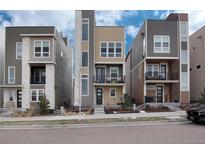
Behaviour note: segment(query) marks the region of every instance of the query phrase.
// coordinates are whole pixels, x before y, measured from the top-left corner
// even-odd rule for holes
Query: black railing
[[[97,83],[124,83],[125,81],[125,77],[123,76],[112,77],[110,76],[101,76],[103,75],[100,76],[96,75],[98,76],[94,76],[94,82]]]
[[[145,76],[146,80],[178,80],[179,78],[179,73],[175,72],[160,72],[156,71],[152,72],[153,71],[149,71],[145,73]]]
[[[45,76],[38,77],[34,76],[31,76],[31,81],[30,79],[31,82],[29,83],[34,84],[46,84],[46,80]]]

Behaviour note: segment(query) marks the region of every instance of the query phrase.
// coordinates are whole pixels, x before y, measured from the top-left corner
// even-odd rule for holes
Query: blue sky
[[[118,25],[125,26],[126,34],[126,54],[131,44],[139,29],[143,23],[145,19],[165,19],[169,13],[174,12],[185,12],[189,13],[190,23],[190,33],[194,32],[201,27],[205,25],[205,11],[201,10],[193,11],[195,10],[189,11],[183,11],[157,10],[153,10],[127,11],[123,10],[121,11],[96,11],[96,25],[107,26],[105,25],[111,26]],[[73,46],[74,42],[74,30],[75,24],[74,15],[75,11],[0,11],[0,27],[10,26],[37,25],[49,25],[56,26],[58,30],[63,32],[64,35],[68,37],[72,46]]]

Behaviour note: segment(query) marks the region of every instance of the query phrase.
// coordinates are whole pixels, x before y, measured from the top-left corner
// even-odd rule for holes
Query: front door
[[[102,105],[102,88],[97,88],[96,91],[96,104],[98,105]]]
[[[163,101],[163,86],[157,86],[157,103],[162,103]]]
[[[17,107],[20,108],[22,107],[22,90],[17,90]]]
[[[105,68],[96,68],[96,79],[98,83],[104,83],[105,81]]]

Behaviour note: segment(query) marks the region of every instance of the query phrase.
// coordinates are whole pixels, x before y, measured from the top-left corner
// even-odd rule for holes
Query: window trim
[[[81,90],[81,96],[89,96],[89,75],[87,74],[81,74]],[[83,79],[87,79],[88,80],[87,85],[88,86],[87,89],[88,90],[87,95],[84,95],[82,92],[83,88],[82,90],[82,81]],[[85,78],[86,77],[82,77],[84,75],[88,76]]]
[[[16,42],[16,58],[17,60],[22,59],[22,46],[23,42]],[[20,44],[21,44],[21,58],[18,58],[18,57],[17,54],[18,56],[17,51],[17,45]]]
[[[117,68],[117,77],[119,77],[119,67],[115,66],[117,67],[110,67],[110,78],[111,76],[111,71],[113,68]]]
[[[170,35],[154,35],[154,47],[154,53],[170,53]],[[168,43],[168,47],[165,48],[168,48],[168,51],[164,52],[163,49],[164,48],[163,45],[163,37],[168,37],[168,41],[169,39]],[[160,47],[155,47],[155,43],[156,37],[160,37],[161,38]],[[158,51],[155,50],[156,48],[160,48],[162,50]]]
[[[35,58],[50,58],[51,48],[50,40],[38,40],[34,40],[33,45],[33,57]],[[49,48],[48,57],[44,57],[43,54],[43,42],[46,41],[49,43]],[[41,43],[41,53],[40,51],[41,56],[39,57],[36,56],[35,53],[35,42],[39,42],[40,41]]]
[[[8,84],[15,84],[15,81],[16,80],[15,77],[16,73],[15,72],[15,66],[8,66]],[[14,70],[14,76],[13,80],[14,80],[13,82],[10,82],[10,69],[13,68]]]
[[[86,49],[85,51],[82,51],[81,54],[81,67],[84,68],[88,68],[89,66],[89,53]],[[83,56],[82,57],[83,53],[86,53],[87,51],[88,59],[87,57],[88,63],[88,65],[87,66],[83,66],[83,60],[82,62],[83,58],[82,60]]]
[[[117,93],[116,88],[110,88],[109,92],[109,96],[112,98],[116,98],[117,97]],[[115,92],[115,96],[112,96],[111,93],[113,89]]]
[[[41,91],[42,90],[45,96],[45,89],[31,89],[30,92],[30,101],[32,102],[39,102],[40,101],[39,98],[39,91]],[[34,101],[32,99],[32,92],[35,91],[36,91],[36,100]]]
[[[81,30],[82,35],[81,33],[81,41],[84,42],[89,42],[89,24],[90,26],[89,18],[82,18],[81,23],[81,27],[83,24],[83,20],[87,20],[88,22],[87,21],[88,27],[88,39],[87,40],[83,40],[83,33]],[[82,28],[80,29],[82,30]],[[84,23],[85,23],[85,22],[84,21]]]

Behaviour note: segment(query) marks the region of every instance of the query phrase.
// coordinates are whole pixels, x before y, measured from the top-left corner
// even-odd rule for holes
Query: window
[[[110,74],[111,78],[117,78],[118,76],[118,67],[111,67],[110,70]]]
[[[186,72],[181,72],[181,90],[184,91],[188,90],[188,73]]]
[[[181,54],[181,64],[188,64],[188,52],[187,51],[183,51],[182,49]]]
[[[87,19],[83,19],[82,22],[82,40],[84,41],[88,41],[89,32],[88,27],[89,29],[89,20]]]
[[[82,75],[81,80],[82,78],[82,96],[88,96],[88,75]]]
[[[170,37],[168,36],[162,35],[164,36],[156,35],[154,37],[154,53],[169,53],[170,51]]]
[[[122,51],[122,44],[120,43],[116,43],[116,57],[121,57]]]
[[[111,88],[110,91],[110,96],[112,97],[116,97],[116,89],[115,88]]]
[[[16,42],[16,59],[22,59],[22,42]]]
[[[44,89],[32,89],[31,92],[31,101],[34,102],[39,102],[41,97],[45,96],[45,94]]]
[[[108,46],[109,47],[108,50],[109,57],[114,57],[114,49],[115,51],[114,47],[114,43],[109,43]]]
[[[159,69],[159,65],[157,64],[148,64],[147,67],[147,77],[153,77],[158,75]]]
[[[197,65],[196,68],[196,69],[200,69],[201,67],[201,65]]]
[[[107,43],[103,43],[105,42],[101,43],[101,57],[106,57],[107,55]]]
[[[82,67],[88,67],[88,52],[82,52]]]
[[[181,50],[187,50],[187,41],[181,41]]]
[[[49,57],[50,42],[50,41],[46,40],[42,41],[39,41],[35,40],[34,43],[34,53],[35,57]]]
[[[9,66],[8,69],[8,83],[10,84],[14,84],[15,82],[15,66]]]
[[[188,33],[188,28],[186,23],[185,22],[181,22],[180,25],[180,34],[183,35],[187,35]]]
[[[143,52],[143,57],[145,55],[146,47],[145,37],[143,37],[143,41],[142,39],[143,44],[142,48]]]

